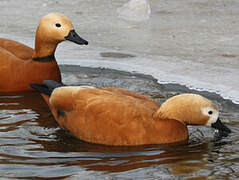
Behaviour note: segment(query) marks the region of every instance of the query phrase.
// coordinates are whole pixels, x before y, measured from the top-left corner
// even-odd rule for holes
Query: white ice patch
[[[206,125],[211,127],[211,125],[217,121],[219,114],[218,110],[214,109],[210,107],[204,107],[203,109],[202,107],[202,112],[205,116],[209,116],[210,117],[207,123],[206,124]],[[208,113],[211,112],[211,114]]]
[[[125,20],[136,21],[144,21],[148,19],[149,19],[151,12],[150,4],[149,4],[148,0],[130,0],[129,2],[125,4],[117,10],[119,17]]]

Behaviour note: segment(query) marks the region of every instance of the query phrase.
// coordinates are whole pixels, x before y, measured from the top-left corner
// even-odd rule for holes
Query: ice
[[[148,0],[130,0],[129,2],[125,4],[117,10],[119,17],[125,20],[136,21],[144,21],[148,19],[149,19],[151,12],[150,4],[149,4]]]
[[[72,20],[76,31],[80,36],[89,41],[89,46],[78,46],[69,42],[60,44],[56,51],[56,57],[59,64],[76,64],[88,67],[100,67],[111,68],[126,71],[143,73],[157,78],[160,83],[166,83],[171,82],[183,84],[191,88],[199,90],[205,90],[218,93],[225,98],[230,99],[239,104],[239,56],[238,52],[239,48],[239,22],[238,24],[239,15],[238,11],[239,1],[235,0],[212,0],[208,1],[204,0],[192,1],[185,0],[177,1],[159,0],[153,1],[137,0],[133,1],[123,0],[119,1],[115,0],[110,1],[106,0],[79,1],[67,0],[49,2],[48,0],[27,2],[27,0],[22,0],[20,4],[27,4],[19,9],[19,4],[9,0],[8,3],[0,3],[2,10],[0,13],[1,18],[0,29],[0,37],[10,38],[25,43],[32,47],[34,46],[34,35],[36,27],[41,17],[50,12],[58,12],[63,13]],[[139,23],[129,20],[137,15],[136,19],[141,20],[147,17],[148,19]],[[47,3],[47,6],[39,9],[43,3]],[[121,14],[127,21],[120,19]],[[149,6],[150,1],[151,11]]]
[[[90,57],[85,56],[85,60],[76,61],[68,59],[61,61],[61,64],[73,64],[82,66],[87,67],[98,67],[114,69],[151,75],[158,80],[158,82],[163,84],[170,83],[178,83],[199,91],[205,91],[214,92],[220,95],[226,99],[231,99],[235,103],[239,104],[238,79],[232,77],[239,77],[239,72],[236,68],[232,68],[224,67],[220,65],[212,65],[196,62],[192,63],[178,58],[172,58],[160,56],[151,56],[126,58],[119,61],[114,61],[113,58],[104,59],[98,56],[88,54]],[[94,56],[93,60],[91,58]]]

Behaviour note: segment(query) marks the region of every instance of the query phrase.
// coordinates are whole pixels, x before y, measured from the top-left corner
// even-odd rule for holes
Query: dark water
[[[239,125],[238,121],[239,115],[239,106],[214,94],[206,92],[198,92],[190,90],[185,87],[174,84],[162,85],[158,84],[156,80],[148,76],[104,69],[83,68],[78,66],[62,66],[63,79],[66,84],[85,84],[99,86],[110,86],[121,87],[139,92],[150,96],[160,102],[177,93],[188,92],[200,93],[214,101],[221,111],[221,119],[231,128],[233,132],[230,136],[220,140],[216,140],[212,129],[205,127],[189,127],[190,133],[190,138],[188,144],[160,145],[156,145],[132,147],[113,147],[91,144],[83,142],[73,137],[60,129],[49,111],[47,106],[38,94],[34,92],[20,93],[0,93],[0,178],[13,179],[90,179],[235,179],[239,178],[239,134],[238,136]]]

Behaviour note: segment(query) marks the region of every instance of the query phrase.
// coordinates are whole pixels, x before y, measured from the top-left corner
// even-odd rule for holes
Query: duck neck
[[[32,59],[36,61],[40,61],[45,62],[53,60],[55,60],[54,54],[56,49],[57,45],[56,43],[43,42],[37,39],[36,38],[35,44],[35,48],[34,50]]]
[[[183,114],[179,111],[172,111],[171,109],[167,109],[167,110],[162,108],[162,110],[160,107],[159,109],[154,115],[155,118],[164,119],[173,119],[178,121],[186,125],[188,125],[191,123],[185,118],[184,118]]]

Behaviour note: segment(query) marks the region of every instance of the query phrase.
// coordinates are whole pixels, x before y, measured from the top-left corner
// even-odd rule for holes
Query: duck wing
[[[0,47],[5,50],[12,54],[21,60],[24,60],[31,59],[33,54],[33,49],[19,42],[12,40],[1,38],[0,39]],[[0,53],[0,59],[2,59],[1,55]],[[1,49],[0,52],[1,53]]]
[[[119,90],[122,92],[113,92],[110,90],[84,87],[80,86],[76,87],[60,87],[55,89],[51,95],[49,102],[50,108],[55,117],[55,118],[62,128],[70,131],[70,133],[79,138],[86,141],[96,143],[112,145],[143,144],[148,133],[155,131],[153,115],[159,106],[157,103],[152,103],[152,101],[137,95],[124,95],[130,92]]]

